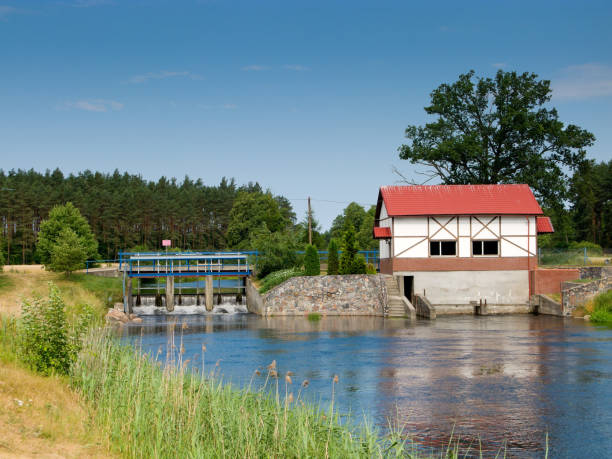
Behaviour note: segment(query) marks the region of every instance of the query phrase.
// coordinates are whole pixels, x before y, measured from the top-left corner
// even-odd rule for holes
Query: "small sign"
[[[162,246],[165,247],[170,247],[171,245],[171,240],[163,240],[162,242]]]

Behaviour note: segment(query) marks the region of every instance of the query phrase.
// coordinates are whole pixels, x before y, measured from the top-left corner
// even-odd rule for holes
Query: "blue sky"
[[[397,158],[406,125],[427,122],[423,109],[433,88],[473,68],[479,75],[492,75],[498,69],[533,72],[553,82],[553,102],[564,122],[577,124],[593,132],[598,140],[588,155],[601,161],[612,158],[612,2],[484,1],[480,2],[308,1],[107,1],[101,0],[27,1],[0,0],[0,168],[87,170],[112,171],[116,168],[156,180],[160,176],[201,178],[208,184],[217,184],[222,176],[235,177],[239,183],[255,181],[291,199],[300,218],[310,194],[317,217],[326,228],[348,202],[375,203],[378,186],[397,182],[394,166],[411,178],[415,167]]]

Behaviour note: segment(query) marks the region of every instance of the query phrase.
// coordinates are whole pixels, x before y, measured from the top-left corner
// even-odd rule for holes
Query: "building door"
[[[403,277],[404,287],[404,296],[412,303],[410,304],[414,304],[414,276],[405,276]]]

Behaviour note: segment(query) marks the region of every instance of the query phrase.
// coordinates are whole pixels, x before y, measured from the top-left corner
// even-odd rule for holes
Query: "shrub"
[[[331,239],[328,248],[328,260],[327,275],[337,275],[339,272],[338,246],[338,245],[335,239]]]
[[[591,321],[595,323],[612,324],[612,290],[598,295],[594,298],[593,305],[594,305],[592,314],[591,315]]]
[[[18,328],[17,347],[18,354],[21,360],[33,369],[44,374],[56,373],[67,374],[81,347],[82,336],[89,323],[93,322],[94,314],[91,308],[84,305],[78,319],[72,325],[67,322],[64,302],[60,295],[59,290],[54,284],[50,283],[50,291],[48,299],[37,298],[30,302],[25,300],[22,305],[22,316]]]
[[[373,274],[373,275],[377,274],[377,271],[375,267],[372,263],[367,263],[366,268],[366,274]]]
[[[587,256],[602,256],[603,250],[601,246],[595,243],[587,241],[582,241],[578,242],[574,241],[569,244],[569,249],[587,249]]]
[[[307,319],[312,322],[317,322],[321,320],[321,314],[319,313],[313,312],[315,313],[310,313],[307,315]]]
[[[268,291],[274,287],[282,283],[291,278],[304,275],[303,271],[297,268],[292,268],[290,269],[282,270],[271,273],[264,278],[261,283],[261,286],[259,290],[260,293],[264,293]]]
[[[306,248],[304,261],[305,275],[308,276],[318,276],[320,273],[320,261],[318,252],[316,248],[312,245],[308,245]]]
[[[278,232],[272,233],[266,229],[260,229],[253,234],[251,238],[251,247],[259,252],[256,260],[258,277],[262,279],[272,272],[292,268],[298,266],[299,262],[296,252],[299,248],[294,235],[289,232]]]
[[[355,232],[352,226],[349,226],[347,230],[344,232],[343,241],[342,254],[340,258],[339,270],[339,274],[360,274],[366,272],[365,259],[358,256],[358,250],[355,237]]]

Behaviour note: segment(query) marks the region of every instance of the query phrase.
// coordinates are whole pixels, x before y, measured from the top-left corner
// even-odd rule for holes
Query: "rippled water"
[[[143,348],[153,353],[166,346],[168,325],[172,321],[189,324],[182,334],[187,358],[201,368],[201,345],[206,344],[205,368],[212,369],[217,361],[224,378],[236,384],[248,384],[257,368],[263,372],[272,359],[277,361],[279,372],[293,371],[294,392],[305,378],[310,381],[305,397],[326,403],[330,400],[332,375],[339,375],[335,398],[340,410],[361,417],[362,413],[383,427],[391,417],[406,425],[406,431],[423,444],[438,447],[446,443],[451,432],[477,448],[479,439],[486,456],[506,444],[508,457],[542,457],[548,432],[551,457],[609,457],[612,449],[612,330],[593,326],[580,320],[538,316],[444,317],[434,321],[351,317],[328,317],[312,323],[305,318],[263,318],[248,314],[208,314],[210,315],[145,317],[142,325],[126,327],[124,332],[130,339],[141,341]],[[263,382],[261,377],[255,377],[256,384]]]

